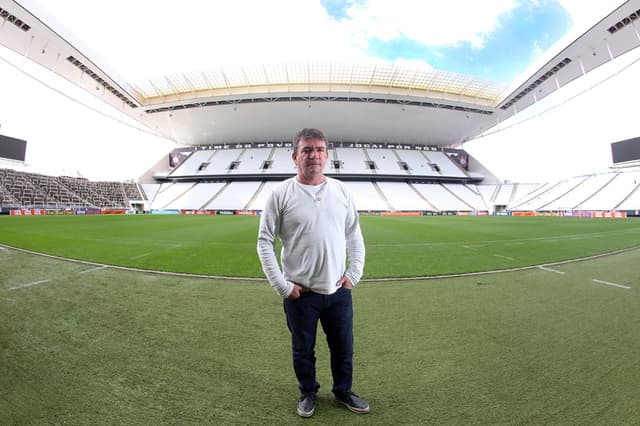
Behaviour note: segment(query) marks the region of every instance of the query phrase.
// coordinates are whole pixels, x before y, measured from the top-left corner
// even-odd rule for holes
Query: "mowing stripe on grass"
[[[542,270],[548,271],[549,272],[553,272],[559,274],[565,274],[565,272],[542,266],[537,267]]]
[[[49,282],[48,278],[47,280],[42,280],[29,283],[12,287],[7,290],[13,290],[25,288],[37,285],[43,284]]]
[[[630,289],[631,287],[619,284],[609,282],[596,279],[594,279],[591,281],[598,283],[621,288],[626,289]]]
[[[104,266],[100,266],[86,270],[78,272],[81,274],[83,274],[88,273],[100,270],[107,268],[109,267],[106,265],[102,265]]]

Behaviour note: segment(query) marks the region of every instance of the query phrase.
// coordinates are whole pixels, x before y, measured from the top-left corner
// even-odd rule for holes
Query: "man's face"
[[[328,159],[327,145],[325,141],[321,139],[301,139],[298,144],[297,151],[292,154],[292,157],[298,169],[298,173],[307,178],[311,178],[317,176],[321,176],[326,163]]]

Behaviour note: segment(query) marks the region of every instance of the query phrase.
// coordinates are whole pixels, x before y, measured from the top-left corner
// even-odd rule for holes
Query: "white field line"
[[[106,265],[102,265],[104,266],[100,266],[86,270],[81,271],[78,273],[82,274],[89,273],[104,269],[109,267]]]
[[[605,281],[600,280],[596,279],[594,279],[591,281],[598,283],[621,288],[626,289],[630,289],[631,287],[623,285]]]
[[[565,274],[565,272],[542,266],[539,266],[538,269],[559,274]]]
[[[500,273],[504,273],[529,270],[536,268],[570,264],[597,259],[640,249],[640,245],[636,245],[631,247],[579,258],[547,263],[539,265],[532,265],[495,270],[451,274],[404,277],[372,278],[364,278],[360,282],[397,282],[434,280],[467,277],[490,275]],[[113,269],[134,272],[168,276],[235,281],[267,282],[266,278],[232,276],[182,273],[153,270],[120,266],[116,265],[106,265],[93,262],[85,261],[47,254],[11,246],[5,246],[9,249],[20,252],[73,263],[98,266],[107,266]]]
[[[43,284],[49,282],[48,278],[47,280],[42,280],[29,283],[8,288],[8,290],[13,290],[20,289],[37,285]]]
[[[495,254],[492,256],[502,258],[510,260],[514,260],[514,259],[510,257],[497,254]]]
[[[217,280],[236,281],[267,282],[266,278],[233,276],[213,275],[186,273],[162,271],[129,267],[114,265],[110,265],[58,256],[20,248],[11,246],[6,246],[7,249],[19,252],[67,262],[85,265],[104,266],[117,270],[151,274],[165,276],[190,278],[209,279]]]
[[[145,253],[137,256],[131,257],[130,256],[129,260],[136,260],[150,255],[152,253]]]
[[[474,247],[481,247],[487,245],[496,243],[505,245],[508,244],[534,242],[560,242],[576,238],[586,239],[601,236],[623,232],[640,232],[640,228],[622,231],[618,230],[606,231],[592,233],[557,236],[552,236],[528,238],[516,239],[507,241],[501,240],[487,240],[475,241],[473,244]],[[390,243],[368,244],[370,246],[380,247],[395,246],[400,246],[404,247],[411,246],[421,246],[419,247],[432,246],[436,247],[444,245],[459,244],[458,242],[440,242],[436,243],[432,242],[420,242],[408,243],[404,242],[402,243]]]
[[[0,251],[6,251],[7,249],[5,247],[1,246],[0,247]]]

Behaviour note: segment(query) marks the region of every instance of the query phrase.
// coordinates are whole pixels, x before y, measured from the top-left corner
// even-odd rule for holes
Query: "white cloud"
[[[384,0],[371,0],[363,6],[355,6],[347,11],[352,20],[350,24],[356,32],[365,33],[367,39],[374,37],[387,41],[403,35],[412,40],[431,46],[448,46],[466,42],[478,48],[482,47],[487,37],[498,28],[500,17],[512,11],[518,4],[515,0],[478,1],[474,0],[456,0],[433,3],[420,0],[397,0],[392,2]]]
[[[531,50],[530,57],[532,61],[538,58],[544,53],[544,49],[542,49],[537,41],[535,41],[533,46]]]
[[[489,2],[472,0],[455,0],[435,3],[418,0],[371,0],[357,3],[348,10],[349,19],[332,19],[318,0],[236,0],[207,2],[199,0],[184,0],[178,3],[149,0],[110,0],[107,14],[97,10],[95,2],[78,2],[74,0],[38,0],[54,17],[95,52],[113,69],[129,81],[137,82],[160,77],[171,73],[240,64],[341,60],[353,62],[367,60],[367,45],[373,36],[387,41],[401,35],[428,46],[448,46],[466,42],[480,49],[489,35],[498,27],[500,18],[518,6],[516,0],[494,0]]]
[[[95,3],[70,0],[41,0],[44,6],[60,22],[101,56],[103,60],[129,81],[139,81],[163,76],[171,73],[230,65],[336,59],[357,59],[363,57],[358,44],[361,40],[350,41],[349,29],[329,17],[319,0],[285,0],[269,1],[241,0],[208,2],[197,0],[184,0],[178,3],[161,3],[151,0],[113,0],[109,1],[110,19],[95,11]]]

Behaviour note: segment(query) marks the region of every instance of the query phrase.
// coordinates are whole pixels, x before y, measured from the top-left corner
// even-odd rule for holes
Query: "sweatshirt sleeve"
[[[273,289],[282,297],[285,298],[289,296],[293,289],[293,283],[286,281],[277,260],[276,253],[276,239],[280,231],[280,215],[275,192],[268,197],[261,215],[258,236],[257,250],[263,271]]]
[[[358,213],[352,197],[350,195],[347,217],[345,227],[345,235],[348,259],[348,268],[345,274],[354,286],[359,282],[363,274],[365,259],[365,247],[363,238],[360,227]]]

